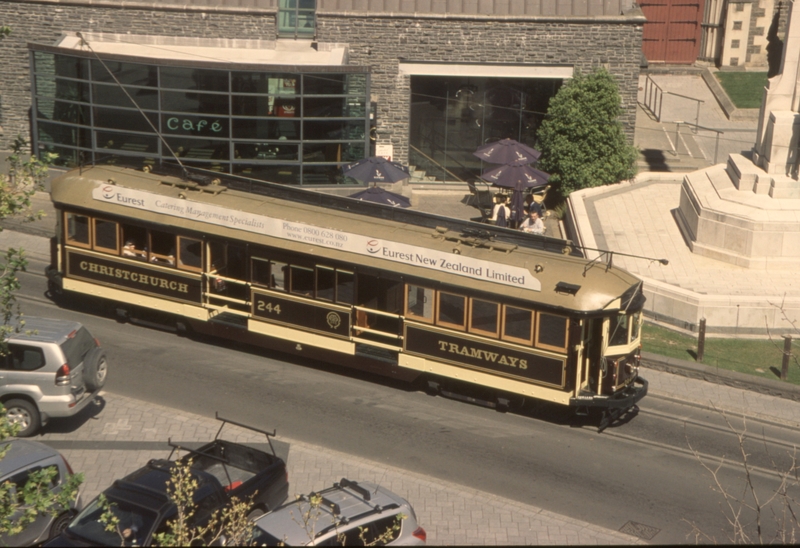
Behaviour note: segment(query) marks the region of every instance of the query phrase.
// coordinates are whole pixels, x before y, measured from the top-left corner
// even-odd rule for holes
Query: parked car
[[[425,545],[427,536],[425,530],[418,525],[415,513],[408,501],[379,485],[343,479],[331,487],[317,493],[312,493],[260,517],[255,521],[256,527],[254,543],[258,546],[332,546],[391,545],[396,546]],[[321,502],[316,510],[311,507],[311,497],[321,497]],[[309,516],[308,525],[304,527],[304,516]]]
[[[102,517],[106,508],[98,497],[79,513],[60,536],[48,542],[45,546],[150,546],[155,534],[169,531],[168,522],[174,518],[177,510],[167,493],[168,480],[176,463],[186,464],[191,458],[191,474],[197,485],[194,497],[195,509],[191,524],[200,527],[207,524],[214,513],[229,506],[233,497],[241,501],[252,500],[254,514],[267,512],[280,506],[288,496],[288,477],[285,462],[275,454],[270,439],[275,434],[233,423],[266,434],[273,454],[252,447],[219,439],[219,431],[215,440],[196,449],[189,449],[170,442],[173,452],[168,459],[154,459],[142,468],[117,481],[102,493],[119,522],[117,531],[108,531]],[[187,451],[183,457],[175,461],[171,460],[176,450]],[[217,417],[224,424],[233,422]]]
[[[0,444],[0,449],[7,444],[11,446],[0,464],[0,485],[10,481],[12,494],[22,491],[31,473],[50,467],[55,467],[57,471],[50,485],[50,489],[54,494],[60,492],[67,479],[73,472],[69,464],[61,454],[44,444],[29,440],[15,439]],[[37,544],[61,533],[75,515],[80,504],[80,492],[69,508],[55,508],[56,514],[41,514],[20,533],[13,535],[0,535],[0,546],[28,546]],[[12,520],[21,516],[21,509],[12,516]]]
[[[92,402],[105,383],[108,371],[108,363],[105,351],[84,325],[74,321],[39,318],[27,318],[23,330],[8,338],[8,354],[0,357],[0,402],[5,407],[6,415],[11,421],[20,425],[19,438],[33,435],[51,418],[69,417],[75,415]]]

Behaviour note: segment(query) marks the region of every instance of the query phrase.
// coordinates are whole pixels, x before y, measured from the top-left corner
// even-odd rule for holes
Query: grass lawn
[[[767,84],[767,72],[716,72],[715,74],[728,96],[737,108],[760,108],[763,97],[763,92],[764,88]]]
[[[703,364],[729,370],[775,380],[779,380],[782,361],[783,338],[779,336],[770,340],[706,338]],[[642,347],[643,351],[670,357],[695,362],[698,338],[680,334],[664,328],[645,323],[643,328]],[[790,360],[788,382],[800,385],[800,367],[794,357]],[[800,339],[793,340],[793,353],[800,359]]]

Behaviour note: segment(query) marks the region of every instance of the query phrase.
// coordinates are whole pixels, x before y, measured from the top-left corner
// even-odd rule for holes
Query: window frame
[[[120,223],[118,222],[99,217],[90,217],[91,221],[91,235],[92,249],[98,251],[118,255],[121,253],[120,236]],[[97,226],[98,222],[109,223],[115,225],[116,244],[116,248],[109,248],[102,246],[97,243],[97,232],[98,234]]]
[[[529,346],[533,346],[536,337],[537,329],[537,311],[532,309],[506,304],[502,304],[502,312],[500,338],[501,340]],[[526,311],[530,313],[531,317],[531,323],[530,338],[526,340],[512,336],[506,334],[507,316],[507,312],[508,308],[513,308],[517,310]]]
[[[436,308],[434,316],[436,325],[450,328],[462,331],[467,331],[467,324],[469,309],[468,296],[440,290],[436,292]],[[455,297],[459,297],[463,299],[463,324],[460,325],[446,321],[442,321],[440,318],[441,310],[441,296],[444,295]]]
[[[92,219],[90,215],[78,213],[70,211],[64,211],[64,241],[66,244],[87,249],[92,249],[92,230],[93,226]],[[75,217],[83,217],[87,219],[86,225],[88,242],[84,243],[70,238],[70,216]]]
[[[469,298],[469,311],[467,323],[467,331],[473,333],[494,338],[499,338],[501,328],[502,320],[501,316],[503,308],[501,303],[477,298]],[[494,332],[489,331],[473,327],[474,309],[474,305],[475,301],[478,301],[489,304],[494,304],[496,312],[496,328]]]
[[[176,248],[175,265],[178,269],[195,272],[203,272],[203,253],[204,243],[202,239],[179,235],[176,235]],[[182,250],[183,248],[182,243],[184,240],[198,243],[200,247],[200,258],[199,256],[200,266],[195,266],[184,263],[182,257]]]
[[[534,330],[535,333],[534,342],[535,347],[560,353],[566,353],[569,345],[569,325],[570,317],[548,312],[536,311],[536,324]],[[542,324],[541,319],[541,315],[554,316],[552,317],[563,318],[565,321],[565,330],[564,345],[560,347],[539,342],[540,329]]]
[[[404,317],[410,319],[433,325],[435,323],[437,303],[437,292],[435,289],[421,285],[412,283],[405,283],[404,300]],[[423,316],[417,315],[409,309],[409,289],[413,287],[422,289],[425,291],[430,291],[432,299],[431,314],[430,318]],[[427,297],[427,294],[422,296]]]

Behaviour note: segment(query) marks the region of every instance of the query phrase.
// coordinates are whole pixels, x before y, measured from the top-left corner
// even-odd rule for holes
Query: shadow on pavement
[[[106,407],[106,401],[102,395],[96,397],[94,401],[74,416],[65,418],[56,418],[50,419],[48,423],[40,432],[40,434],[66,434],[71,433],[77,430],[90,420],[99,420],[99,416]]]

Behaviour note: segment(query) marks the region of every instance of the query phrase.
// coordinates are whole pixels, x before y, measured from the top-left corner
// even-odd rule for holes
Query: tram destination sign
[[[435,359],[462,367],[502,374],[507,377],[534,382],[551,387],[561,388],[565,387],[565,359],[545,356],[532,351],[525,351],[502,345],[489,343],[411,324],[405,323],[405,345],[408,353]]]
[[[201,285],[199,276],[188,277],[166,271],[145,266],[140,266],[127,262],[117,261],[69,250],[67,259],[68,275],[71,277],[84,279],[160,296],[191,303],[199,303],[201,295]]]
[[[101,184],[93,190],[93,198],[99,201],[206,223],[339,250],[425,268],[528,290],[541,291],[541,283],[528,269],[426,248],[303,223],[285,220],[185,199],[174,198],[109,184]]]

